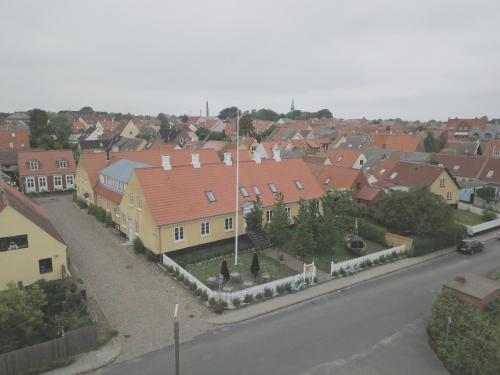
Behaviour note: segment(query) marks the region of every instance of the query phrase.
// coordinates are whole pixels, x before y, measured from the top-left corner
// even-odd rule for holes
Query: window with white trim
[[[206,191],[205,193],[207,197],[208,201],[212,203],[216,201],[216,199],[214,193],[211,191]]]
[[[10,142],[9,145],[10,148],[14,148],[14,143],[12,142]]]
[[[272,214],[273,214],[272,210],[267,210],[266,213],[266,222],[269,223],[271,222],[272,218]]]
[[[33,177],[26,177],[26,181],[25,179],[26,185],[26,190],[27,192],[34,191],[36,190],[35,183],[35,178]]]
[[[210,222],[206,221],[208,222],[202,222],[201,225],[201,234],[202,236],[206,236],[210,235]]]
[[[66,187],[67,189],[75,187],[74,186],[74,176],[72,175],[67,175],[65,176],[66,180]]]
[[[291,220],[291,208],[289,207],[285,207],[285,212],[289,220],[290,218]]]
[[[137,205],[138,209],[142,210],[142,198],[143,197],[139,196],[137,198]]]
[[[304,190],[303,186],[300,180],[294,180],[294,182],[298,190]]]
[[[275,183],[269,183],[268,185],[272,193],[277,193],[277,189],[275,185],[273,184]]]
[[[29,161],[29,169],[32,170],[38,170],[39,168],[39,163],[37,161],[31,160],[33,161]]]
[[[134,203],[134,198],[133,194],[129,194],[129,203],[130,207],[133,207]]]
[[[55,189],[62,189],[63,187],[62,176],[53,176],[54,188]]]
[[[134,229],[135,233],[139,233],[139,224],[137,220],[134,220]]]
[[[445,187],[445,179],[440,179],[440,186],[441,188]]]
[[[247,190],[244,186],[240,186],[242,187],[239,187],[240,192],[244,198],[246,198],[250,195],[249,194]]]
[[[63,159],[61,160],[59,160],[59,168],[68,168],[68,161]]]
[[[48,190],[47,180],[47,177],[45,176],[39,176],[38,179],[39,192],[46,191]]]
[[[179,241],[183,241],[184,239],[184,227],[182,226],[178,227],[175,227],[174,230],[174,241],[178,242]]]
[[[256,196],[260,196],[261,194],[261,192],[259,188],[257,187],[259,186],[253,185],[252,188]]]
[[[451,200],[452,198],[452,192],[447,192],[446,200],[447,198],[447,200]]]
[[[229,218],[225,218],[225,231],[232,231],[233,229],[233,218],[231,217],[227,217]]]

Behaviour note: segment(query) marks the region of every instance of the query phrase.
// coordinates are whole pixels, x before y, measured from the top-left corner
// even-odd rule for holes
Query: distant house
[[[459,299],[465,303],[482,309],[487,305],[500,297],[500,282],[498,281],[492,280],[482,276],[470,273],[466,273],[457,276],[443,285],[443,291],[448,291],[454,294]]]
[[[378,202],[385,194],[382,188],[369,186],[364,186],[360,191],[356,192],[353,198],[359,203],[366,206],[374,204]]]
[[[424,151],[422,143],[422,139],[420,135],[400,134],[374,134],[370,142],[369,147],[373,147],[386,148],[395,151],[409,152]]]
[[[75,181],[76,165],[71,150],[32,150],[30,151],[23,151],[18,153],[19,173],[20,187],[25,194],[41,192],[47,192],[72,189],[75,187]]]
[[[348,168],[361,169],[367,160],[366,156],[359,150],[355,149],[349,149],[340,148],[336,149],[333,149],[326,152],[327,157],[330,161],[331,165],[343,167]]]
[[[30,117],[28,113],[24,112],[15,112],[10,115],[6,118],[4,120],[4,124],[8,125],[12,125],[17,123],[19,121],[23,122],[28,125],[30,121]]]
[[[20,121],[15,121],[17,122],[7,123],[3,125],[0,125],[0,150],[15,150],[30,149],[30,134],[28,126],[24,122]]]
[[[441,153],[460,155],[475,156],[479,156],[483,154],[481,143],[478,141],[456,141],[448,140],[441,151]]]
[[[51,280],[61,279],[67,276],[66,245],[56,230],[51,224],[45,212],[41,207],[0,179],[0,289],[5,289],[8,283],[12,282],[20,286],[32,284],[40,279]]]
[[[354,195],[361,191],[364,187],[369,186],[369,184],[363,172],[357,169],[340,167],[339,166],[320,164],[310,157],[306,157],[304,160],[310,171],[318,183],[325,190],[331,189],[336,190],[351,190]]]
[[[478,179],[486,184],[495,188],[497,197],[500,196],[500,158],[489,158],[485,163],[479,173]]]
[[[371,136],[368,134],[350,134],[348,135],[343,135],[338,138],[335,142],[333,147],[335,148],[362,149],[368,146],[371,140]]]
[[[482,154],[486,157],[500,158],[500,139],[493,139],[486,143],[486,146]]]
[[[485,129],[487,121],[488,121],[487,117],[480,117],[482,118],[466,119],[458,119],[460,118],[448,119],[446,128],[453,138],[467,138],[472,137],[479,138],[481,132]]]

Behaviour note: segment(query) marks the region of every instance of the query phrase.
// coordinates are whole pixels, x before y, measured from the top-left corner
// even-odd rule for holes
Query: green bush
[[[189,286],[190,290],[194,291],[198,290],[196,289],[198,288],[196,283],[195,282],[191,282]]]
[[[195,291],[195,295],[199,297],[203,296],[202,295],[202,290],[200,289],[196,289]]]
[[[204,301],[208,301],[209,297],[208,299],[208,294],[206,290],[203,290],[201,296],[202,300]]]
[[[244,297],[243,302],[245,303],[249,303],[253,302],[254,298],[253,295],[250,294],[246,294]]]
[[[439,356],[453,375],[465,374],[492,375],[500,374],[500,299],[493,302],[483,310],[465,303],[455,297],[452,293],[444,292],[438,296],[433,306],[431,322],[428,329],[432,345]],[[446,339],[446,331],[449,317],[451,317],[451,323],[448,328],[448,339]]]
[[[133,241],[133,249],[136,254],[145,254],[146,250],[146,249],[142,241],[139,237],[135,237]]]
[[[289,281],[288,283],[285,283],[284,286],[285,291],[289,293],[290,292],[292,291],[292,285]]]
[[[184,277],[183,283],[186,287],[190,288],[191,283],[187,277],[185,279]]]
[[[339,273],[340,276],[344,276],[346,275],[346,271],[342,268],[340,268]]]
[[[105,209],[101,207],[95,207],[95,215],[98,221],[103,222],[105,222],[106,216],[107,213]]]
[[[264,297],[263,293],[258,293],[255,295],[255,299],[258,300],[264,299],[262,298]]]
[[[264,297],[268,298],[272,297],[274,293],[273,294],[273,290],[269,288],[265,288],[264,291]]]
[[[96,214],[96,206],[92,205],[94,204],[89,204],[87,209],[87,213],[90,215],[95,216]]]
[[[379,265],[380,263],[378,259],[376,257],[373,261],[374,266],[375,265]]]
[[[421,236],[416,237],[413,243],[413,249],[410,255],[413,256],[419,256],[423,255],[448,247],[454,246],[461,240],[465,237],[466,233],[466,229],[463,225],[454,223],[449,225],[449,229],[446,233],[442,233],[431,237],[427,237]]]
[[[178,277],[180,273],[179,268],[176,267],[173,273],[174,277],[178,278],[176,277]]]
[[[106,225],[106,226],[110,227],[113,226],[114,223],[112,217],[111,213],[107,212],[109,213],[106,213],[105,219],[104,221]]]
[[[484,221],[491,221],[496,219],[497,217],[496,213],[493,210],[489,209],[484,209],[482,213],[482,217]]]
[[[359,235],[365,239],[376,242],[381,244],[385,244],[385,236],[386,230],[382,227],[370,223],[362,219],[358,219],[358,225]]]
[[[153,262],[159,262],[160,260],[160,255],[158,254],[156,254],[147,248],[145,248],[146,257],[148,261]]]
[[[81,198],[78,198],[76,202],[77,202],[78,207],[81,209],[83,209],[87,207],[87,204],[85,200]]]
[[[208,300],[209,306],[214,307],[217,303],[216,299],[213,297],[212,297]]]
[[[242,301],[238,298],[233,298],[231,302],[232,302],[233,306],[237,307],[240,306],[241,302]]]

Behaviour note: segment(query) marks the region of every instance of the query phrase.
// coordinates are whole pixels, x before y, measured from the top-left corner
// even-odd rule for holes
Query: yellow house
[[[29,285],[41,279],[52,280],[64,278],[67,274],[66,246],[61,237],[49,221],[45,212],[42,208],[8,184],[0,182],[0,289],[5,289],[10,281],[20,285]]]
[[[244,215],[252,209],[254,201],[259,197],[263,208],[263,221],[272,221],[272,208],[275,203],[275,193],[282,192],[287,213],[291,219],[297,215],[300,199],[308,200],[322,197],[324,192],[301,159],[244,161],[240,163],[240,174],[238,190],[236,194],[236,168],[229,156],[223,164],[212,164],[201,166],[181,166],[168,169],[161,167],[135,169],[130,178],[119,208],[121,216],[120,229],[130,240],[138,236],[147,248],[158,254],[174,251],[231,238],[237,233],[241,235],[246,233]],[[236,199],[238,199],[239,217],[238,226],[235,217]]]

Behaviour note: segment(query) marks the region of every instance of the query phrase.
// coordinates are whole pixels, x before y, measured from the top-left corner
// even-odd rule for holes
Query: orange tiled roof
[[[397,134],[375,134],[370,142],[369,147],[376,147],[385,148],[397,151],[409,152],[413,152],[417,151],[421,142],[421,135]]]
[[[143,168],[134,170],[143,192],[145,199],[149,206],[154,220],[157,225],[164,225],[205,218],[226,214],[231,214],[235,208],[235,181],[236,165],[228,166],[221,164],[209,164],[198,169],[188,166],[173,168],[169,171],[165,171],[161,168]],[[279,191],[284,194],[285,203],[297,202],[301,199],[309,199],[318,198],[323,195],[323,190],[311,174],[302,159],[289,159],[278,162],[271,160],[262,160],[261,165],[252,161],[240,163],[240,178],[239,185],[244,186],[249,194],[248,199],[239,194],[239,203],[252,202],[256,199],[252,186],[256,185],[261,193],[261,200],[264,207],[274,206],[275,198],[268,184],[273,183]],[[206,194],[207,190],[213,192],[216,200],[212,203],[208,201]],[[304,190],[299,190],[293,181],[298,180],[302,185]]]
[[[76,165],[74,160],[72,150],[32,150],[30,151],[20,151],[18,154],[18,158],[19,172],[20,176],[46,175],[55,174],[68,174],[76,172]],[[38,161],[39,165],[37,170],[29,170],[29,162],[30,160]],[[60,168],[58,162],[60,160],[65,160],[69,163],[67,168]]]
[[[63,240],[57,231],[52,225],[44,209],[26,196],[17,191],[14,187],[7,183],[3,182],[2,185],[3,191],[0,189],[0,213],[6,206],[10,206],[15,210],[60,242],[64,244]]]
[[[422,186],[429,186],[436,181],[436,180],[446,169],[442,167],[430,165],[423,165],[405,162],[399,162],[391,169],[390,173],[385,173],[383,178],[375,177],[379,179],[377,185],[386,187],[399,186],[409,187]]]
[[[472,128],[484,129],[486,125],[487,121],[487,117],[480,117],[482,118],[465,119],[461,119],[457,118],[453,119],[449,118],[447,124],[447,128],[450,129],[457,129],[460,125],[464,125],[469,126]]]
[[[359,150],[338,148],[338,149],[327,150],[326,154],[332,163],[332,165],[337,166],[348,168],[352,168],[362,153]]]
[[[352,189],[356,188],[356,184],[359,182],[362,187],[369,184],[368,183],[362,171],[355,169],[328,165],[308,164],[309,169],[315,177],[318,183],[322,185],[324,189]]]
[[[371,202],[373,203],[379,200],[383,195],[384,194],[382,189],[377,187],[365,186],[359,191],[359,192],[355,194],[355,199],[367,202]]]

